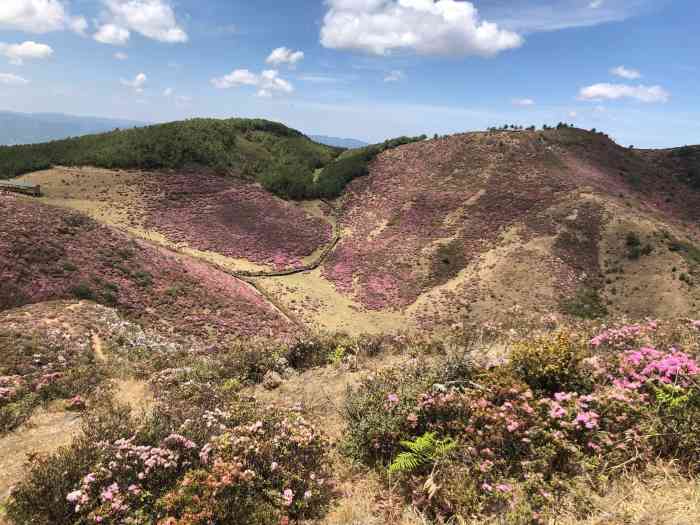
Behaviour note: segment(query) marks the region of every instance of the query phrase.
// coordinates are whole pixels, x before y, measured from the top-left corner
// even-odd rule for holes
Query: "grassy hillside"
[[[250,286],[203,263],[182,257],[132,239],[123,233],[98,224],[84,215],[7,195],[0,195],[0,311],[20,306],[54,300],[75,299],[89,300],[112,307],[144,325],[185,338],[205,338],[212,329],[236,336],[250,337],[261,332],[283,334],[290,329],[291,323]]]
[[[338,196],[349,180],[367,173],[367,165],[379,152],[416,139],[402,138],[358,150],[340,164],[327,170],[344,150],[313,142],[301,133],[278,123],[257,119],[193,119],[184,121],[60,140],[41,144],[0,147],[0,179],[49,168],[55,165],[78,166],[91,166],[113,169],[179,169],[187,167],[202,167],[255,179],[278,195],[296,199]]]
[[[513,307],[545,313],[555,311],[579,317],[598,317],[610,313],[687,315],[698,308],[700,270],[693,257],[699,243],[696,226],[700,211],[700,192],[689,190],[685,169],[661,169],[638,150],[621,147],[603,135],[575,128],[540,132],[471,133],[420,142],[385,152],[371,163],[369,176],[354,181],[345,189],[339,226],[343,236],[322,267],[322,274],[336,289],[374,311],[399,310],[409,313],[427,328],[452,321],[458,312],[470,320],[493,319]]]

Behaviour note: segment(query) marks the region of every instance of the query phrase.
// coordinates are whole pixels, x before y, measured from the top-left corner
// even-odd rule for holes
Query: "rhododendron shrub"
[[[316,517],[327,506],[331,492],[328,465],[325,453],[329,445],[314,428],[300,416],[292,414],[280,417],[271,417],[228,430],[208,443],[201,451],[202,468],[191,471],[158,503],[167,517],[158,523],[172,525],[181,525],[217,523],[244,523],[277,525],[285,520]]]
[[[647,346],[620,351],[617,337],[613,345],[582,346],[571,336],[559,332],[516,344],[513,361],[491,367],[475,366],[458,374],[445,372],[452,369],[441,362],[429,367],[422,364],[386,370],[365,380],[358,388],[350,392],[346,407],[346,450],[357,459],[376,466],[389,464],[400,451],[400,441],[413,440],[429,432],[441,439],[454,438],[458,447],[440,464],[422,466],[393,478],[399,481],[408,499],[418,508],[435,517],[464,516],[504,512],[509,509],[526,509],[530,520],[536,521],[554,508],[555,500],[580,479],[585,479],[593,485],[625,470],[642,467],[659,456],[674,459],[686,469],[698,469],[700,457],[700,371],[696,359],[674,347],[658,348]]]
[[[131,416],[128,409],[109,402],[91,411],[86,417],[84,432],[72,445],[52,455],[30,459],[27,477],[16,486],[7,505],[9,517],[16,523],[63,524],[157,524],[241,523],[277,525],[281,520],[313,517],[322,513],[332,495],[328,458],[329,445],[321,433],[296,412],[261,409],[253,403],[242,401],[219,406],[215,411],[206,409],[182,411],[180,404],[158,404],[152,414],[138,417]]]

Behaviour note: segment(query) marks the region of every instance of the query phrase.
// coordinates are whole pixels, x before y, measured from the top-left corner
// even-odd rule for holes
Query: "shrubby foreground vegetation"
[[[60,140],[42,144],[0,147],[0,178],[9,178],[58,165],[73,166],[92,166],[110,169],[137,169],[146,170],[196,168],[208,168],[220,173],[231,173],[258,180],[267,189],[285,198],[299,199],[336,197],[352,179],[368,174],[367,165],[375,156],[386,149],[424,139],[403,137],[357,150],[345,150],[315,143],[301,133],[278,123],[260,119],[193,119],[183,121]]]
[[[6,508],[14,523],[61,524],[113,523],[164,524],[246,523],[275,525],[316,519],[324,514],[338,496],[334,477],[334,447],[302,407],[272,411],[246,395],[245,387],[259,382],[271,371],[284,376],[321,365],[350,366],[355,358],[394,353],[407,357],[403,365],[379,370],[348,391],[344,410],[345,432],[337,447],[345,459],[378,475],[388,493],[398,494],[433,523],[481,523],[496,517],[504,524],[546,523],[577,487],[585,486],[591,496],[624,473],[639,471],[656,458],[672,459],[686,476],[697,475],[700,456],[700,322],[650,322],[612,326],[562,324],[515,337],[507,330],[458,334],[444,343],[407,337],[310,337],[281,345],[261,341],[229,346],[214,352],[172,348],[166,351],[115,345],[110,350],[115,366],[149,380],[157,400],[151,412],[137,415],[110,400],[108,389],[90,399],[82,437],[51,456],[31,458],[26,478],[17,485]],[[490,349],[506,343],[510,350],[505,358],[488,357]],[[583,516],[588,506],[584,497],[576,507]]]

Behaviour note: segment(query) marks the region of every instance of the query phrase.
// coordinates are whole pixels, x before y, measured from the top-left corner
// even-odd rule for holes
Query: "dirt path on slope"
[[[68,445],[80,430],[80,414],[64,410],[62,402],[58,401],[45,408],[37,410],[28,421],[13,431],[0,438],[0,502],[4,501],[9,494],[12,486],[21,478],[25,468],[24,466],[28,455],[36,453],[50,453],[63,446]]]
[[[80,432],[81,416],[79,412],[66,411],[64,401],[58,400],[50,403],[47,407],[38,409],[26,423],[0,438],[0,506],[10,494],[12,486],[22,477],[28,456],[35,454],[49,454],[61,447],[69,445],[74,437]],[[114,396],[118,401],[128,404],[135,410],[148,410],[153,404],[153,397],[146,382],[128,378],[114,379]],[[109,361],[104,349],[104,342],[98,333],[92,333],[92,348],[97,361],[103,364]],[[0,525],[8,523],[3,520],[2,512],[0,508]]]

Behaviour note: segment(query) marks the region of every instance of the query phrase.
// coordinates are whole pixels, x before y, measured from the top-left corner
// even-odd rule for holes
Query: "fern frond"
[[[393,473],[402,472],[410,472],[416,470],[424,462],[424,458],[411,452],[403,452],[396,457],[389,468],[389,472]]]
[[[407,451],[399,454],[389,467],[389,471],[393,473],[398,472],[411,472],[422,466],[428,464],[432,464],[452,451],[457,445],[455,441],[451,438],[447,438],[443,440],[438,440],[435,433],[428,432],[412,441],[401,441],[400,443]]]

